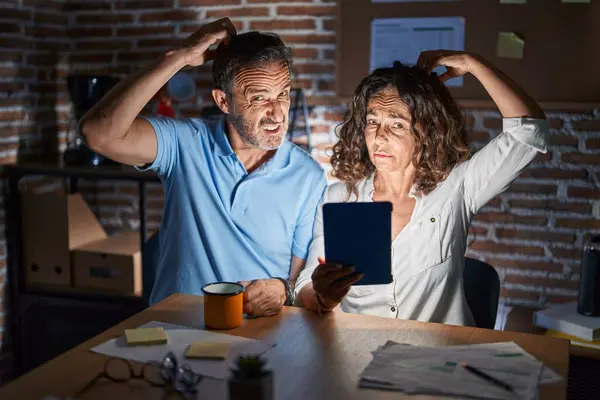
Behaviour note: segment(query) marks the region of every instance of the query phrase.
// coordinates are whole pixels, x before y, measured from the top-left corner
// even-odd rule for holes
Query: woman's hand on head
[[[418,65],[426,70],[430,73],[437,67],[442,66],[446,67],[447,71],[438,77],[444,82],[452,78],[462,76],[472,71],[473,64],[475,63],[475,57],[471,54],[466,52],[449,50],[435,50],[431,51],[425,51],[421,53],[416,64]]]
[[[312,275],[312,283],[313,289],[320,298],[322,305],[328,309],[333,309],[343,300],[352,285],[360,280],[365,275],[355,272],[354,267],[350,266],[342,266],[341,264],[325,263],[320,260],[321,264],[315,269]]]

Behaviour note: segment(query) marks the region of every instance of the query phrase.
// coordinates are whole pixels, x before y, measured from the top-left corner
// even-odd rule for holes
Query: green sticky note
[[[187,358],[197,358],[220,359],[226,359],[229,353],[233,343],[207,342],[195,342],[190,345],[186,351],[185,356]]]
[[[498,35],[497,46],[497,50],[496,52],[498,57],[507,58],[522,59],[524,55],[525,40],[513,32],[500,32]]]
[[[500,3],[503,4],[526,4],[527,2],[527,0],[500,0]]]
[[[125,329],[125,335],[128,346],[153,345],[165,344],[169,341],[166,333],[162,327],[157,327],[155,328],[145,328],[129,329]]]
[[[591,3],[591,0],[561,0],[562,3]]]

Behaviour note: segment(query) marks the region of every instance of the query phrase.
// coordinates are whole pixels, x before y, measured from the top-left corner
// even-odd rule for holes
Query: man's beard
[[[252,124],[241,115],[235,114],[233,111],[230,115],[231,121],[240,136],[245,143],[263,150],[275,150],[279,148],[283,142],[285,135],[285,122],[281,124],[282,132],[278,135],[267,135],[262,131],[261,127],[266,124],[276,124],[272,121],[267,119],[263,120],[259,123],[258,132],[252,135],[253,129]]]

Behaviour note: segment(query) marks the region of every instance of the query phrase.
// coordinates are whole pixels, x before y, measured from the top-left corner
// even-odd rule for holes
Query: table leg
[[[146,210],[147,206],[145,186],[145,182],[141,181],[139,183],[139,207],[140,229],[140,250],[143,254],[145,243],[147,236],[147,212]]]
[[[149,299],[151,287],[147,282],[151,282],[149,271],[150,265],[144,265],[144,258],[145,260],[144,251],[147,234],[147,213],[146,209],[147,205],[146,198],[145,182],[141,181],[139,183],[139,208],[140,230],[140,245],[142,276],[143,283],[142,284],[142,298],[145,306],[149,306]]]
[[[77,193],[78,191],[78,178],[75,176],[71,176],[69,179],[69,192],[70,194]]]

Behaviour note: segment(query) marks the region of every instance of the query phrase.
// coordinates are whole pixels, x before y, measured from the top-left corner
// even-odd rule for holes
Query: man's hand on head
[[[210,45],[218,44],[224,40],[227,45],[229,38],[237,34],[234,26],[228,18],[223,18],[198,28],[198,30],[185,40],[179,50],[183,53],[186,64],[190,66],[199,66],[214,58],[214,50],[209,49]]]
[[[243,311],[248,314],[255,317],[265,317],[277,315],[282,309],[286,300],[286,289],[284,284],[278,279],[261,279],[252,281],[239,281],[246,288],[243,295],[244,307]]]

